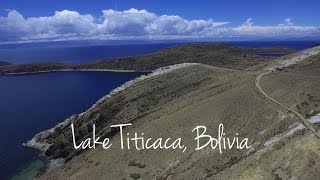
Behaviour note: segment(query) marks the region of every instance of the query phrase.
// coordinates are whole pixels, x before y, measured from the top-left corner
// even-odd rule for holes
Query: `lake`
[[[24,169],[23,174],[25,180],[26,174],[35,173],[34,170],[43,166],[43,164],[37,156],[35,151],[22,147],[21,144],[33,137],[36,133],[52,127],[70,116],[77,113],[83,112],[89,108],[99,99],[115,88],[127,81],[141,75],[141,73],[93,72],[57,72],[55,73],[47,73],[18,76],[0,76],[0,139],[1,143],[0,154],[0,179],[8,179],[14,174]]]
[[[111,59],[109,58],[128,56],[137,55],[155,52],[161,49],[177,45],[177,43],[159,43],[157,44],[138,44],[116,45],[101,45],[83,46],[51,47],[38,47],[38,46],[34,48],[30,47],[19,46],[15,46],[8,48],[0,48],[0,61],[6,61],[11,63],[20,64],[48,61],[55,61],[69,63],[82,63],[102,59]]]

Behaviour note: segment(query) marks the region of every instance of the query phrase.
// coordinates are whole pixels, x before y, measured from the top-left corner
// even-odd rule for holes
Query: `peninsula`
[[[309,131],[299,117],[287,109],[298,113],[309,121],[312,127],[318,132],[320,119],[320,93],[319,88],[320,46],[300,52],[296,52],[274,59],[266,59],[248,54],[245,59],[241,50],[237,61],[233,61],[230,54],[224,55],[224,59],[204,54],[196,61],[187,60],[188,63],[177,64],[156,69],[151,74],[137,78],[124,84],[101,99],[84,113],[75,115],[46,131],[39,133],[32,139],[23,145],[38,149],[49,159],[48,171],[40,175],[39,179],[59,179],[66,177],[81,179],[91,178],[96,179],[104,178],[111,179],[116,176],[120,178],[165,179],[188,178],[195,179],[202,177],[217,179],[236,179],[240,177],[293,177],[305,179],[319,177],[319,173],[316,169],[320,166],[315,160],[319,151],[319,140],[313,131]],[[113,141],[115,147],[120,147],[121,134],[117,128],[111,130],[109,126],[120,123],[133,125],[125,129],[128,134],[143,133],[158,137],[183,137],[185,146],[192,146],[194,138],[190,130],[198,125],[205,126],[209,129],[217,129],[222,122],[231,134],[237,132],[240,139],[249,138],[250,149],[238,150],[234,149],[222,154],[205,148],[200,151],[187,151],[183,153],[172,150],[164,151],[153,150],[135,151],[104,150],[100,148],[85,150],[73,148],[70,124],[74,124],[74,135],[77,144],[91,136],[94,123],[96,135],[103,139],[108,138]],[[139,70],[153,69],[161,65],[150,63],[146,61],[147,66],[141,67],[135,66]],[[258,76],[268,71],[272,72],[260,79],[258,89],[255,83]],[[230,46],[224,44],[219,55],[230,51]],[[281,104],[275,103],[261,93],[260,89]],[[109,61],[93,63],[96,64],[106,64],[112,68]],[[111,64],[122,64],[121,60],[115,60]],[[202,64],[206,58],[211,64]],[[211,50],[206,53],[218,54]],[[152,62],[153,55],[148,55]],[[91,67],[108,67],[91,65]],[[238,64],[239,58],[244,61]],[[189,54],[196,54],[197,50]],[[131,57],[125,61],[136,58]],[[185,46],[175,48],[185,48]]]

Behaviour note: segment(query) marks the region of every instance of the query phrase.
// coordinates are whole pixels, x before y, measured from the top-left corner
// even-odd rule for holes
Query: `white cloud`
[[[247,19],[241,26],[233,27],[226,22],[209,19],[207,20],[191,20],[185,19],[177,15],[159,15],[143,10],[138,10],[132,9],[121,11],[116,11],[111,9],[102,11],[101,17],[95,17],[89,14],[81,14],[76,11],[62,10],[64,11],[56,11],[54,15],[43,17],[34,17],[26,18],[18,12],[14,10],[8,10],[8,15],[5,17],[0,17],[0,43],[12,42],[35,41],[69,40],[94,39],[162,39],[191,38],[206,37],[210,38],[221,37],[233,37],[235,36],[244,38],[251,37],[292,37],[315,36],[320,37],[320,33],[319,27],[313,26],[299,26],[294,24],[290,18],[284,19],[283,23],[276,25],[263,26],[255,25],[252,18]]]
[[[252,18],[250,18],[246,20],[243,24],[243,26],[252,26],[253,25]]]
[[[131,8],[133,9],[126,10],[122,12],[111,10],[103,10],[103,15],[101,18],[102,22],[103,23],[98,25],[99,27],[98,29],[100,33],[105,34],[105,33],[110,34],[132,35],[145,35],[146,33],[144,29],[147,25],[151,23],[157,19],[156,15],[145,10],[139,10],[135,9]]]
[[[149,34],[154,35],[184,35],[197,36],[206,35],[207,32],[208,34],[208,30],[212,31],[219,30],[216,27],[228,24],[228,22],[216,22],[211,19],[207,20],[193,20],[189,21],[180,17],[181,16],[174,16],[162,15],[157,18],[157,19],[147,26],[146,27],[145,29]]]
[[[294,25],[292,21],[291,23],[291,18],[286,18],[285,20],[284,18],[284,23],[283,24],[279,24],[279,26],[290,26]]]
[[[250,37],[272,38],[295,38],[311,36],[312,37],[320,37],[320,28],[315,26],[298,26],[293,24],[290,18],[284,19],[284,23],[273,26],[269,25],[270,26],[264,26],[254,25],[252,18],[249,18],[240,26],[233,28],[232,29],[232,34],[239,36]]]
[[[81,15],[75,11],[70,11],[66,10],[62,11],[57,11],[53,16],[45,17],[38,17],[24,18],[18,11],[13,10],[9,12],[7,17],[0,17],[0,40],[21,40],[44,39],[53,39],[65,36],[87,36],[91,34],[97,26],[94,22],[94,17],[90,15]]]

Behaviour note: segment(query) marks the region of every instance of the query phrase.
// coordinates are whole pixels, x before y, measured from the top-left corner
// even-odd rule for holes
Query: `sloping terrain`
[[[56,158],[64,158],[69,162],[39,177],[59,179],[66,177],[73,179],[111,179],[115,177],[122,179],[138,178],[145,179],[155,178],[160,179],[192,179],[213,178],[218,174],[227,170],[233,165],[242,161],[249,155],[264,147],[264,142],[287,129],[292,123],[299,122],[297,118],[286,111],[280,109],[275,105],[264,98],[255,87],[254,82],[257,72],[241,71],[202,65],[193,65],[137,83],[104,102],[85,115],[72,120],[76,127],[77,138],[82,140],[91,135],[91,126],[94,122],[97,127],[97,134],[111,137],[114,144],[111,149],[105,150],[100,148],[81,152],[72,149],[72,143],[70,126],[65,127],[42,139],[46,142],[54,144],[45,152],[48,156]],[[182,137],[188,149],[183,153],[178,150],[119,150],[120,137],[118,132],[110,131],[109,126],[113,124],[127,123],[131,122],[134,126],[124,129],[131,134],[135,132],[143,133],[149,137],[171,137],[175,138]],[[248,150],[225,150],[221,155],[217,149],[211,151],[209,147],[195,152],[195,134],[190,131],[198,125],[205,125],[210,135],[217,137],[218,125],[224,123],[226,135],[233,137],[238,132],[240,137],[248,137],[252,148]]]
[[[262,84],[269,93],[269,94],[288,106],[294,109],[302,114],[306,117],[314,116],[316,114],[320,113],[320,55],[316,55],[305,60],[297,64],[291,66],[277,73],[267,76],[262,82]]]
[[[315,116],[319,113],[320,81],[320,55],[315,55],[302,60],[298,53],[277,59],[275,62],[259,64],[250,70],[217,67],[201,64],[194,64],[182,65],[178,68],[138,81],[103,99],[86,112],[72,117],[62,125],[38,135],[33,143],[35,147],[42,149],[51,162],[50,167],[56,166],[55,162],[65,162],[63,165],[50,169],[37,178],[42,179],[100,179],[165,179],[319,179],[320,165],[319,167],[320,149],[319,138],[305,129],[301,121],[296,115],[266,98],[255,85],[256,77],[265,72],[266,67],[271,67],[287,60],[299,60],[298,63],[268,74],[261,79],[260,84],[263,89],[268,95],[290,108],[309,118],[315,128],[319,129],[320,116]],[[130,123],[134,124],[124,129],[125,134],[144,133],[144,137],[159,138],[182,138],[183,143],[187,148],[185,152],[177,149],[148,150],[120,149],[120,137],[119,129],[111,129],[109,125]],[[216,139],[218,135],[218,127],[220,123],[224,124],[226,137],[248,138],[251,148],[239,150],[235,149],[223,149],[221,154],[218,149],[212,149],[208,147],[195,152],[196,143],[194,139],[196,135],[192,130],[199,125],[207,126],[207,133]],[[113,144],[111,148],[107,149],[75,150],[72,143],[71,122],[75,127],[75,133],[78,144],[87,138],[92,136],[92,125],[96,124],[96,136],[111,138]]]
[[[320,158],[320,147],[319,138],[309,131],[304,130],[301,124],[298,122],[287,128],[291,130],[279,134],[267,141],[266,148],[260,150],[243,161],[236,164],[229,169],[216,175],[216,179],[319,179],[320,166],[319,162]],[[266,76],[262,83],[263,88],[274,98],[291,108],[297,111],[315,123],[313,126],[319,130],[320,112],[319,106],[320,98],[320,55],[316,55],[289,67],[279,72]]]

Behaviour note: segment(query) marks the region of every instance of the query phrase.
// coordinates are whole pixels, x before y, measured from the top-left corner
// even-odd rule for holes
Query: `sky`
[[[306,1],[300,0],[79,0],[75,1],[65,0],[30,0],[26,1],[16,0],[0,1],[0,44],[11,43],[42,41],[77,40],[106,40],[167,39],[197,39],[202,38],[213,39],[240,39],[244,40],[257,39],[277,39],[320,38],[320,0],[310,0]]]

